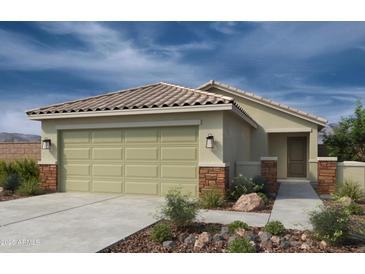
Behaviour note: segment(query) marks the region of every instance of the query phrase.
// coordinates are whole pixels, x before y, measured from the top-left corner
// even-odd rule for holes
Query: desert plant
[[[250,243],[248,239],[239,237],[241,238],[237,238],[230,242],[227,248],[227,252],[232,253],[255,253],[256,251],[255,247]]]
[[[356,203],[354,202],[351,203],[351,204],[345,207],[345,209],[349,215],[363,215],[364,213],[364,211],[362,207]]]
[[[155,225],[153,228],[150,236],[151,240],[152,240],[156,242],[161,243],[168,240],[171,240],[173,236],[171,227],[169,224],[163,223],[162,223]]]
[[[30,178],[32,179],[22,180],[22,181],[16,192],[21,195],[38,195],[43,193],[43,190],[41,189],[40,182],[39,180],[35,178]]]
[[[260,196],[266,206],[269,202],[269,200],[266,194],[261,192],[257,193],[258,195],[259,196]]]
[[[165,198],[165,203],[162,207],[160,213],[160,217],[161,217],[170,221],[175,225],[179,227],[186,226],[192,223],[196,217],[198,212],[199,206],[198,202],[192,198],[188,195],[184,195],[177,189],[169,191]]]
[[[21,179],[19,175],[16,173],[9,173],[4,181],[3,186],[4,190],[9,191],[13,193],[17,190],[21,183]]]
[[[251,178],[246,177],[241,175],[239,175],[233,179],[233,181],[229,188],[228,194],[228,198],[232,200],[236,200],[242,195],[248,194],[256,192],[259,192],[263,190],[264,186],[261,182],[257,182],[257,183]]]
[[[267,223],[264,228],[264,231],[268,232],[274,235],[283,235],[285,232],[285,228],[283,224],[279,221],[271,221]]]
[[[37,180],[39,179],[40,171],[38,165],[35,160],[29,159],[24,159],[20,160],[15,160],[13,164],[15,170],[18,174],[24,181]]]
[[[335,198],[338,199],[344,197],[348,197],[357,202],[358,201],[362,201],[364,198],[364,194],[362,190],[359,186],[359,185],[354,182],[350,180],[346,180],[343,185],[340,186],[334,195]]]
[[[247,224],[244,222],[237,220],[233,222],[228,225],[228,229],[230,234],[236,233],[235,232],[236,230],[240,228],[247,230],[249,228],[248,224]]]
[[[0,186],[3,186],[5,182],[6,181],[8,176],[11,174],[17,173],[14,162],[10,162],[0,161]]]
[[[331,243],[338,243],[343,242],[346,238],[348,234],[349,230],[349,215],[343,207],[339,206],[323,206],[318,210],[314,211],[310,213],[310,221],[313,227],[313,231],[315,236],[320,239],[327,241]]]
[[[215,189],[211,189],[211,190],[204,191],[204,192],[201,197],[199,203],[200,201],[200,206],[205,209],[213,208],[217,208],[222,207],[224,203],[224,199],[222,193]]]

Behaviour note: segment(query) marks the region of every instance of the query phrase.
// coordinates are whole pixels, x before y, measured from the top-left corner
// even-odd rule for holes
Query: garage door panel
[[[92,187],[93,191],[96,192],[101,192],[122,193],[123,191],[123,183],[120,181],[105,181],[93,180]]]
[[[132,194],[145,194],[158,195],[159,193],[159,183],[147,182],[149,183],[144,182],[132,181],[126,181],[125,184],[125,193]]]
[[[64,165],[64,174],[67,176],[90,176],[90,165],[88,164],[66,164],[68,165]]]
[[[158,148],[156,147],[141,147],[135,148],[137,147],[132,148],[128,147],[125,150],[125,157],[126,161],[131,160],[158,160]]]
[[[137,128],[138,129],[129,129],[125,131],[125,139],[126,143],[143,143],[157,142],[158,140],[158,130],[153,128],[143,129],[145,128],[141,129]]]
[[[116,143],[120,144],[122,141],[122,130],[120,129],[111,129],[109,130],[96,130],[92,132],[92,142],[98,144],[98,143],[102,144],[109,143]]]
[[[88,148],[65,148],[64,151],[64,155],[63,157],[65,161],[70,160],[86,160],[90,159],[90,149]]]
[[[197,168],[196,166],[186,165],[161,165],[161,176],[165,178],[189,178],[194,179],[192,178],[197,178]]]
[[[86,144],[90,143],[90,136],[89,131],[85,131],[79,130],[81,131],[67,131],[63,132],[63,140],[64,144]]]
[[[68,179],[70,180],[66,180],[66,191],[89,191],[90,180],[74,179]]]
[[[112,147],[114,148],[93,148],[92,153],[92,159],[95,160],[122,160],[123,156],[123,149],[121,148],[116,148]]]
[[[122,176],[122,165],[110,164],[94,164],[92,167],[92,172],[93,176],[99,176],[114,177],[118,177]]]
[[[128,177],[147,178],[157,178],[158,176],[158,165],[146,165],[148,164],[142,165],[130,165],[126,164],[125,169],[125,176]]]
[[[161,143],[178,142],[196,142],[197,138],[197,132],[196,128],[192,127],[170,127],[172,128],[167,128],[161,129]]]
[[[162,183],[161,186],[161,195],[165,195],[171,190],[178,190],[182,192],[184,194],[195,196],[197,196],[197,186],[195,181],[194,183],[190,184],[181,184],[173,183]]]
[[[193,160],[191,161],[197,160],[197,148],[195,147],[162,147],[161,150],[161,160]]]

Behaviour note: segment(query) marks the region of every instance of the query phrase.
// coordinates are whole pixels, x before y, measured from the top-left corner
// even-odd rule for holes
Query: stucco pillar
[[[267,184],[266,187],[268,192],[276,194],[278,190],[277,173],[277,163],[278,157],[261,157],[261,176],[265,178],[267,180]]]
[[[318,157],[318,182],[317,189],[320,194],[330,194],[335,192],[336,190],[336,175],[337,161],[337,157]]]

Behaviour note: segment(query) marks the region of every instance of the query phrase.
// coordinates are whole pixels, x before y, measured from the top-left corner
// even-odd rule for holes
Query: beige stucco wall
[[[236,173],[236,161],[248,161],[251,156],[251,132],[252,126],[251,126],[240,118],[239,116],[231,112],[224,112],[223,117],[223,144],[224,148],[223,157],[225,163],[229,163],[230,167],[230,178],[234,177]]]
[[[107,127],[107,124],[114,123],[148,122],[161,121],[201,120],[199,128],[199,163],[206,164],[224,164],[223,153],[223,111],[208,111],[206,112],[170,114],[160,114],[138,115],[119,116],[107,117],[74,118],[47,120],[42,120],[42,138],[50,138],[52,142],[51,150],[42,150],[42,158],[41,162],[46,163],[54,163],[57,161],[58,139],[58,132],[57,127],[64,126],[78,128],[79,125],[86,126],[92,129],[94,125],[102,125]],[[210,133],[214,135],[215,145],[213,149],[208,149],[205,147],[206,143],[206,137]]]
[[[269,134],[265,132],[268,129],[289,129],[291,128],[296,129],[300,128],[311,129],[311,133],[308,133],[309,137],[308,160],[308,178],[313,181],[316,181],[317,177],[316,161],[315,163],[318,153],[318,143],[317,139],[318,135],[318,125],[309,121],[300,118],[283,112],[260,104],[216,88],[211,88],[209,91],[228,96],[233,97],[236,101],[259,125],[257,129],[252,130],[251,137],[252,141],[251,150],[251,161],[259,161],[261,156],[278,156],[278,163],[281,167],[280,176],[284,178],[286,177],[283,166],[286,161],[283,157],[283,153],[285,152],[282,147],[286,147],[286,143],[283,143],[281,139],[276,141],[280,143],[281,147],[271,148],[269,151]],[[273,155],[276,149],[280,155]],[[275,146],[280,145],[274,142]]]
[[[337,163],[336,177],[337,181],[337,185],[339,186],[341,185],[347,180],[351,181],[359,185],[364,192],[365,190],[365,162],[361,162],[345,161],[346,162],[341,162]]]

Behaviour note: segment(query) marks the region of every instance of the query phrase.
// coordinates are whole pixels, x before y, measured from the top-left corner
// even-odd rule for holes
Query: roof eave
[[[243,98],[254,101],[261,104],[265,105],[269,107],[283,112],[300,118],[311,122],[323,127],[325,127],[328,122],[328,120],[319,117],[320,119],[313,118],[305,115],[301,114],[299,110],[291,111],[290,110],[280,106],[279,104],[277,105],[267,103],[269,102],[260,101],[259,99],[253,98],[248,98],[248,95],[238,91],[233,90],[220,84],[213,80],[210,80],[210,81],[198,87],[197,89],[205,90],[211,87],[215,87],[223,89],[225,91]]]

